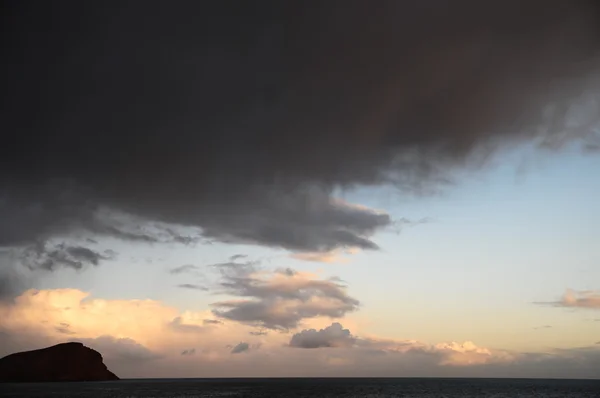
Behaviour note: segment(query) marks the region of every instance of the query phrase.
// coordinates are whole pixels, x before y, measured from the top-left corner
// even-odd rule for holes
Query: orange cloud
[[[360,252],[360,248],[349,248],[345,249],[338,249],[330,251],[324,252],[299,252],[290,254],[290,257],[301,261],[318,262],[333,264],[334,263],[346,263],[350,261],[350,258],[348,257],[356,254]]]

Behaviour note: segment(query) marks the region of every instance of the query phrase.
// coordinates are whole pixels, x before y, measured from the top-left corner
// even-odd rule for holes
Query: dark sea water
[[[585,398],[600,398],[600,380],[478,379],[390,378],[383,379],[365,378],[347,378],[343,379],[321,378],[299,378],[295,379],[169,379],[125,380],[113,382],[52,383],[0,384],[0,397],[113,397],[117,398],[158,397],[285,397],[293,398],[306,397],[367,397],[371,398],[394,397],[435,398],[482,397],[494,398],[525,397],[556,398],[568,397]]]

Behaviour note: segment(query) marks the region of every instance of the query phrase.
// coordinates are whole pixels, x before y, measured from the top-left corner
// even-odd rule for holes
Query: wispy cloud
[[[173,268],[169,271],[169,273],[174,274],[180,274],[199,270],[200,266],[190,264],[186,264],[184,265]]]
[[[184,284],[180,284],[176,286],[178,287],[188,289],[204,291],[208,291],[209,289],[207,287],[195,284],[190,284],[186,283]]]
[[[537,304],[558,307],[593,309],[600,309],[600,291],[579,291],[568,289],[562,297],[562,298],[556,301],[544,302],[537,302]]]
[[[181,352],[181,355],[184,356],[190,356],[195,354],[196,352],[195,348],[191,348],[193,349],[187,349]]]
[[[87,265],[98,266],[101,261],[113,259],[117,254],[111,251],[100,252],[83,246],[69,244],[65,242],[54,244],[44,241],[40,241],[26,248],[22,253],[22,262],[31,270],[40,269],[48,271],[53,271],[60,268],[70,268],[80,270]]]
[[[237,260],[243,259],[247,257],[247,255],[243,254],[238,254],[230,256],[229,260],[233,262]]]
[[[330,264],[337,263],[346,263],[350,261],[349,256],[353,255],[361,251],[357,248],[351,248],[349,249],[338,249],[330,251],[322,252],[301,252],[291,253],[289,257],[299,260],[311,262],[330,263]]]

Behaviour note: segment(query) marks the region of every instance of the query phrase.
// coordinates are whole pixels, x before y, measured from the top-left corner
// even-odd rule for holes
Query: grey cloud
[[[233,262],[237,260],[246,258],[248,256],[244,254],[235,254],[237,255],[233,255],[228,259]]]
[[[600,309],[600,291],[579,291],[568,289],[562,297],[558,301],[538,302],[535,304],[558,307],[590,309]]]
[[[180,284],[176,286],[178,287],[188,289],[204,291],[208,291],[209,290],[207,287],[195,284]]]
[[[72,268],[78,270],[89,264],[95,266],[99,265],[101,261],[112,259],[115,254],[111,251],[107,251],[103,253],[81,246],[71,246],[64,243],[50,245],[46,242],[39,242],[26,248],[23,252],[23,262],[30,270],[41,269],[49,271],[53,271],[62,267]]]
[[[178,274],[185,273],[198,270],[200,267],[191,264],[188,264],[177,267],[176,267],[170,270],[169,273],[174,274]]]
[[[394,231],[398,234],[406,227],[414,227],[419,225],[426,224],[432,222],[431,218],[427,217],[415,220],[410,219],[403,216],[402,218],[391,221],[391,227],[390,229]]]
[[[191,356],[195,354],[196,352],[195,348],[191,348],[193,349],[187,349],[181,352],[181,355],[184,356]]]
[[[345,347],[352,346],[356,340],[352,335],[348,329],[344,329],[340,323],[333,323],[333,324],[323,329],[318,330],[312,329],[304,330],[293,335],[289,343],[290,347],[305,348],[338,347]]]
[[[541,326],[535,327],[533,328],[534,330],[547,329],[552,328],[552,326],[550,325],[545,325]]]
[[[233,347],[231,351],[232,354],[236,354],[248,351],[250,349],[249,344],[244,342],[240,342],[240,343]]]
[[[575,138],[594,146],[593,129],[600,102],[595,98],[598,87],[598,3],[586,0],[474,1],[432,2],[381,0],[376,8],[363,0],[282,2],[269,0],[261,2],[210,3],[180,2],[168,7],[149,0],[139,7],[127,2],[109,6],[103,2],[48,2],[35,7],[12,5],[4,20],[3,106],[0,130],[11,136],[0,147],[0,245],[21,247],[53,237],[81,233],[99,234],[143,242],[163,241],[189,243],[199,236],[137,229],[131,218],[201,229],[202,239],[250,243],[306,252],[326,251],[347,246],[376,249],[373,233],[394,224],[388,215],[334,201],[332,192],[362,185],[391,184],[410,192],[427,192],[453,180],[454,169],[482,165],[494,148],[531,140],[553,147]],[[575,116],[578,101],[590,109],[583,117]]]
[[[304,319],[320,316],[339,318],[357,309],[360,302],[346,294],[345,286],[330,280],[321,280],[299,274],[294,271],[287,273],[257,273],[253,265],[246,264],[239,267],[231,267],[221,268],[222,279],[220,283],[222,293],[243,298],[236,300],[222,301],[211,304],[216,308],[212,311],[216,316],[253,325],[258,325],[267,329],[287,329],[295,327]]]
[[[288,267],[289,268],[282,269],[284,268],[279,268],[274,271],[277,273],[292,277],[296,275],[297,273],[298,272],[294,270]]]
[[[15,266],[15,262],[11,253],[5,252],[0,252],[0,302],[10,301],[29,286],[28,280],[21,275],[19,268]]]

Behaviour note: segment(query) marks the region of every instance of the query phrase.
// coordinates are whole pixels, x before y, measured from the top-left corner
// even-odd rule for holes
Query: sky
[[[600,234],[600,194],[599,53],[598,5],[584,0],[481,3],[461,0],[450,5],[385,1],[376,9],[363,2],[183,2],[56,3],[12,2],[5,18],[5,56],[0,173],[0,355],[77,340],[101,352],[109,368],[122,378],[155,377],[404,376],[600,378]]]

